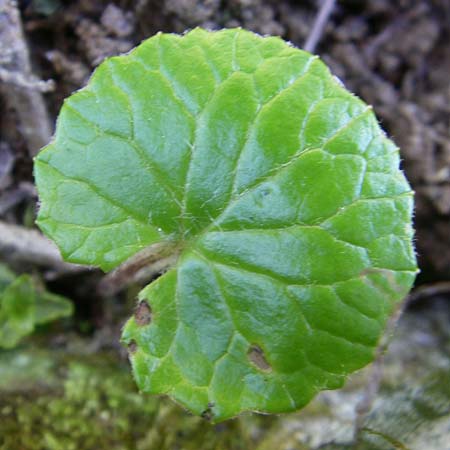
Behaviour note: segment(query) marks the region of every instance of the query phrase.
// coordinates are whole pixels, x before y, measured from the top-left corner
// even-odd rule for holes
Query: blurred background
[[[450,0],[303,0],[21,0],[0,0],[0,450],[183,449],[210,450],[373,449],[450,450]],[[416,193],[416,245],[421,272],[388,350],[375,364],[352,377],[342,391],[323,393],[301,413],[275,417],[246,416],[215,426],[191,416],[166,399],[140,396],[134,386],[125,352],[119,342],[121,326],[132,311],[139,286],[131,285],[124,291],[100,296],[98,286],[104,275],[98,271],[63,263],[54,247],[33,227],[38,201],[33,181],[33,157],[50,139],[63,99],[86,83],[92,71],[105,57],[126,52],[157,31],[181,33],[198,25],[210,29],[240,26],[264,35],[277,35],[319,55],[348,88],[372,106],[385,130],[401,149],[402,166]]]

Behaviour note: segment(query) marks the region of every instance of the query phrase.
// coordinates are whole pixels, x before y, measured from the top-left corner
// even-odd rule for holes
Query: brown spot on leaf
[[[146,301],[140,301],[137,307],[136,307],[134,315],[137,325],[142,326],[148,325],[151,321],[152,317],[152,312],[150,307]]]
[[[404,290],[402,286],[396,279],[394,275],[391,270],[387,269],[379,268],[366,268],[360,272],[359,276],[364,277],[372,275],[382,275],[386,281],[389,287],[384,286],[379,283],[376,287],[380,288],[390,295],[389,288],[396,293],[404,295]]]
[[[265,357],[263,350],[259,346],[255,344],[250,347],[247,354],[249,359],[258,369],[266,371],[271,371],[272,369],[271,365],[268,362]]]
[[[214,415],[212,408],[214,407],[214,403],[208,403],[208,405],[206,409],[201,413],[201,417],[206,420],[209,421],[210,421],[213,419]]]
[[[128,344],[128,349],[130,354],[134,354],[137,350],[137,344],[135,340],[131,340]]]

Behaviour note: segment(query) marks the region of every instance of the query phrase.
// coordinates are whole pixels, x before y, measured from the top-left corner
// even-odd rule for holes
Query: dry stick
[[[64,262],[56,246],[39,232],[33,229],[29,229],[19,226],[10,224],[0,221],[0,254],[4,255],[10,259],[50,267],[61,273],[71,273],[83,271],[90,268]]]
[[[315,20],[311,31],[304,45],[304,50],[313,53],[323,33],[325,26],[334,7],[337,0],[324,0],[317,15]]]
[[[40,90],[47,89],[50,85],[46,81],[39,82],[32,73],[29,51],[24,36],[20,15],[15,0],[0,0],[0,52],[1,78],[3,85],[1,91],[9,107],[16,110],[20,123],[22,133],[25,139],[30,156],[35,156],[41,147],[47,144],[51,137],[52,129],[51,122]],[[14,74],[21,74],[15,78]]]
[[[34,77],[32,78],[26,77],[23,72],[11,71],[0,68],[0,81],[7,84],[12,84],[20,88],[30,89],[34,89],[41,92],[50,92],[54,90],[55,84],[53,80],[41,80]]]
[[[21,182],[18,186],[4,192],[0,194],[0,216],[4,216],[6,212],[7,212],[21,202],[26,199],[30,198],[35,197],[34,187],[31,183],[25,182]]]

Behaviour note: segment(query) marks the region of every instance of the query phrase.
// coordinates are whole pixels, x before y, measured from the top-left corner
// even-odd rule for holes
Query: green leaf
[[[124,328],[123,339],[129,346],[134,375],[141,391],[169,395],[193,412],[218,422],[247,410],[276,413],[294,410],[306,404],[319,390],[341,387],[346,375],[370,362],[389,314],[412,286],[416,271],[411,222],[413,195],[399,167],[398,148],[383,134],[370,107],[344,89],[319,59],[274,37],[264,38],[238,28],[213,32],[196,29],[184,35],[158,34],[124,56],[110,58],[100,65],[87,86],[66,100],[59,116],[55,138],[36,158],[35,173],[41,201],[38,225],[54,240],[68,261],[97,265],[109,271],[142,249],[166,244],[180,257],[168,271],[142,291],[136,312]]]
[[[2,264],[0,264],[0,295],[2,294],[9,284],[13,282],[16,277],[15,276],[13,272],[6,266]]]
[[[21,339],[32,332],[34,328],[34,319],[35,295],[31,279],[28,275],[22,275],[16,279],[5,289],[0,298],[0,347],[9,348],[16,346]]]
[[[29,275],[25,274],[17,277],[5,266],[0,264],[0,348],[13,348],[26,336],[30,334],[34,331],[36,325],[41,325],[52,321],[59,318],[70,316],[73,312],[73,306],[69,299],[47,292],[47,290]]]
[[[35,308],[35,314],[34,321],[36,325],[40,325],[48,323],[60,318],[68,317],[73,314],[73,305],[71,301],[64,297],[56,295],[44,290],[40,289],[37,292],[37,298]]]

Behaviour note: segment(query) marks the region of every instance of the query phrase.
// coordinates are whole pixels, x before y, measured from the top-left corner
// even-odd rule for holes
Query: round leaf
[[[135,379],[142,391],[168,395],[198,415],[218,422],[247,410],[277,413],[301,408],[320,390],[341,387],[346,375],[371,361],[388,316],[412,285],[416,271],[411,229],[412,192],[399,167],[398,149],[382,132],[370,107],[347,91],[319,59],[274,37],[264,38],[238,28],[213,32],[196,29],[184,35],[158,34],[126,55],[105,60],[95,72],[87,87],[67,99],[60,113],[55,140],[37,156],[35,171],[41,202],[38,224],[57,243],[66,260],[112,269],[142,249],[167,243],[179,256],[176,264],[142,291],[136,312],[124,328],[123,339],[129,346]]]

